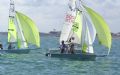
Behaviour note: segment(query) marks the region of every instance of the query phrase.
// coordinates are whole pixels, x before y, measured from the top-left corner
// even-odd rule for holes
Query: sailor
[[[12,49],[12,43],[9,43],[8,49]]]
[[[64,53],[66,49],[66,45],[65,45],[64,41],[62,41],[60,47],[61,53]]]
[[[70,45],[70,53],[73,54],[74,54],[74,37],[71,37],[69,41]]]
[[[1,42],[0,41],[0,45],[1,51],[3,48],[3,46]]]

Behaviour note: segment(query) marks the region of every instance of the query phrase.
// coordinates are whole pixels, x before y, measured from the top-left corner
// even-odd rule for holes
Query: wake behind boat
[[[68,0],[70,1],[69,4],[68,8],[69,10],[66,15],[65,19],[65,23],[62,30],[60,38],[60,46],[61,44],[64,48],[61,49],[49,49],[49,51],[46,55],[53,57],[57,57],[68,58],[66,57],[73,58],[88,59],[92,58],[95,59],[96,57],[95,52],[94,54],[93,44],[95,40],[96,36],[97,33],[97,36],[99,43],[100,44],[108,48],[109,50],[108,49],[108,54],[109,54],[111,46],[111,41],[112,39],[109,27],[108,27],[106,22],[104,20],[101,15],[100,15],[96,12],[90,8],[84,5],[82,1],[80,0]],[[65,42],[65,45],[73,44],[70,46],[74,52],[73,54],[71,53],[62,52],[62,53],[59,51],[64,50],[62,51],[66,50],[64,49],[65,47],[64,46],[64,42],[63,44],[61,43],[62,41]],[[77,49],[74,47],[72,45],[76,45],[74,44],[78,44],[80,47]],[[70,39],[75,38],[72,40]]]
[[[36,24],[27,16],[22,13],[21,13],[17,11],[15,11],[15,8],[14,1],[10,0],[10,5],[9,16],[9,20],[8,35],[8,49],[2,50],[0,50],[0,52],[13,53],[21,53],[19,54],[24,53],[29,53],[31,49],[30,50],[29,45],[32,45],[37,47],[38,49],[40,46],[40,37],[38,29],[36,26]],[[36,49],[35,47],[34,49]]]

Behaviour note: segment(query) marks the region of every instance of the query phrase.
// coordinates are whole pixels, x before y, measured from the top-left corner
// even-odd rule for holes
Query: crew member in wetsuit
[[[12,49],[12,45],[13,44],[9,43],[8,49]]]
[[[66,46],[63,40],[61,43],[60,49],[62,54],[63,52],[64,54],[66,47]]]
[[[70,43],[70,53],[73,54],[74,54],[74,37],[71,37],[69,41]]]
[[[2,51],[3,47],[3,46],[0,42],[0,47]]]

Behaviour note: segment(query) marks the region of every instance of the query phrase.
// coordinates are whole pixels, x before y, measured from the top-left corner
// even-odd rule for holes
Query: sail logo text
[[[65,21],[70,23],[74,22],[75,17],[70,14],[67,14],[66,16],[66,20]]]

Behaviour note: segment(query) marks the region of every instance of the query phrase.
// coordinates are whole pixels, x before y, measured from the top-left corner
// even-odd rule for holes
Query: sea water
[[[105,57],[97,57],[95,61],[86,61],[74,60],[64,59],[54,58],[46,57],[45,54],[48,50],[48,48],[52,48],[59,47],[59,37],[49,36],[41,36],[41,49],[37,50],[33,50],[28,54],[4,54],[0,56],[0,75],[120,75],[120,39],[113,39],[111,51],[109,56]],[[98,44],[98,42],[96,42],[95,41],[94,46],[95,53],[100,55],[105,54],[107,53],[107,49]],[[4,46],[5,49],[7,46],[7,35],[0,35],[0,39]]]

